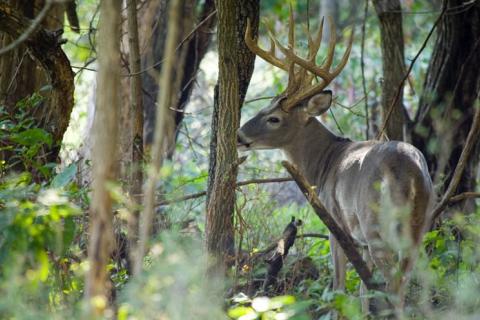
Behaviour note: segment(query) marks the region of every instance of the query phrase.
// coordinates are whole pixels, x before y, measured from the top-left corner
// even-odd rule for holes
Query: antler
[[[282,103],[282,108],[287,111],[305,99],[310,97],[320,92],[331,83],[336,76],[340,73],[347,63],[350,54],[353,41],[353,29],[351,33],[348,46],[339,64],[331,71],[336,43],[336,36],[334,23],[331,18],[327,19],[331,30],[327,55],[323,64],[318,67],[315,62],[320,45],[323,33],[323,28],[324,20],[322,19],[317,33],[313,38],[307,29],[308,41],[308,54],[306,60],[296,54],[294,49],[295,37],[293,11],[290,5],[289,29],[288,47],[284,47],[276,38],[272,30],[268,29],[271,44],[269,52],[258,47],[257,37],[253,37],[249,19],[247,22],[247,26],[245,34],[245,42],[251,51],[269,63],[279,68],[289,72],[288,84],[287,88],[282,94],[285,99]],[[276,56],[275,51],[277,46],[286,58],[282,59]],[[316,76],[322,79],[319,83],[311,84]]]

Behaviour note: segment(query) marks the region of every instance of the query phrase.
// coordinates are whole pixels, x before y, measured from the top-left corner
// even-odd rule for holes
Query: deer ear
[[[308,101],[306,109],[306,113],[310,116],[314,117],[322,114],[330,108],[332,101],[332,93],[330,90],[326,90],[314,96]]]

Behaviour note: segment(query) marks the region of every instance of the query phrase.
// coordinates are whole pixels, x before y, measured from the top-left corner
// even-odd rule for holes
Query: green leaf
[[[65,187],[71,182],[72,182],[76,175],[77,171],[77,166],[76,164],[72,164],[67,167],[60,173],[54,177],[51,183],[51,187],[54,188],[61,188]]]
[[[73,217],[66,217],[64,221],[63,243],[63,254],[65,254],[70,247],[73,241],[75,235],[76,225],[74,221]]]
[[[250,307],[238,306],[240,307],[231,308],[233,309],[228,310],[228,315],[230,318],[237,319],[241,317],[245,317],[247,315],[252,316],[251,320],[252,319],[256,319],[257,317],[257,315],[255,311]]]
[[[19,133],[14,134],[10,137],[12,141],[25,146],[32,146],[38,144],[46,144],[50,147],[52,144],[52,138],[50,134],[44,130],[39,128],[35,128],[31,129],[28,129]]]

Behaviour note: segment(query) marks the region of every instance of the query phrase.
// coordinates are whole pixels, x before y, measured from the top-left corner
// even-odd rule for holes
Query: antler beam
[[[332,18],[327,19],[331,30],[327,54],[323,65],[316,65],[316,58],[320,48],[323,31],[324,20],[321,21],[317,34],[313,37],[307,29],[308,47],[308,54],[306,60],[295,53],[295,28],[292,8],[290,8],[288,42],[287,48],[281,44],[275,36],[272,29],[268,30],[271,43],[269,52],[258,47],[258,39],[252,36],[250,23],[248,20],[245,35],[245,41],[250,50],[269,63],[281,69],[289,72],[289,79],[287,88],[284,92],[285,99],[282,106],[285,110],[289,110],[305,99],[310,97],[320,92],[332,82],[344,68],[348,61],[350,54],[353,41],[353,29],[350,36],[347,48],[339,64],[331,70],[333,62],[336,43],[336,35],[335,28]],[[283,60],[276,55],[276,47],[278,47],[285,57]],[[320,83],[311,84],[316,76],[321,78]]]

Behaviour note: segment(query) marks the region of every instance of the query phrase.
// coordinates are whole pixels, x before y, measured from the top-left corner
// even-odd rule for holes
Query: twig
[[[258,97],[247,100],[244,103],[246,104],[257,101],[262,100],[272,99],[276,96],[261,96],[263,97]]]
[[[237,187],[242,186],[253,184],[257,184],[276,183],[292,181],[294,179],[287,177],[284,178],[280,178],[260,179],[254,179],[238,182],[237,183]],[[195,199],[206,195],[206,191],[202,191],[200,192],[191,194],[176,198],[169,200],[164,200],[162,201],[157,204],[158,206],[167,205],[180,202],[187,200]]]
[[[324,234],[312,233],[303,233],[305,234],[297,235],[297,239],[312,238],[318,238],[328,240],[329,238],[329,236]]]
[[[366,116],[362,114],[353,110],[356,106],[357,103],[351,106],[346,106],[341,103],[340,103],[336,100],[334,100],[333,103],[344,109],[345,109],[349,112],[356,116],[364,118]],[[358,102],[360,102],[365,98],[363,98]]]
[[[284,160],[282,164],[292,176],[300,189],[307,199],[317,215],[327,227],[339,243],[345,254],[354,267],[358,274],[369,290],[381,290],[381,286],[377,283],[374,283],[372,277],[372,273],[356,248],[356,245],[354,239],[340,227],[318,198],[313,188],[306,179],[295,166]]]
[[[446,3],[444,2],[442,11],[436,20],[420,49],[415,56],[411,62],[407,71],[400,83],[395,94],[394,98],[391,103],[380,130],[376,137],[378,141],[383,135],[394,108],[397,102],[400,97],[400,93],[402,92],[402,88],[410,73],[416,61],[425,48],[434,31],[440,22],[446,11],[447,7]]]
[[[342,136],[343,134],[344,136],[344,132],[340,126],[332,110],[332,108],[329,109],[330,114],[336,125]]]

